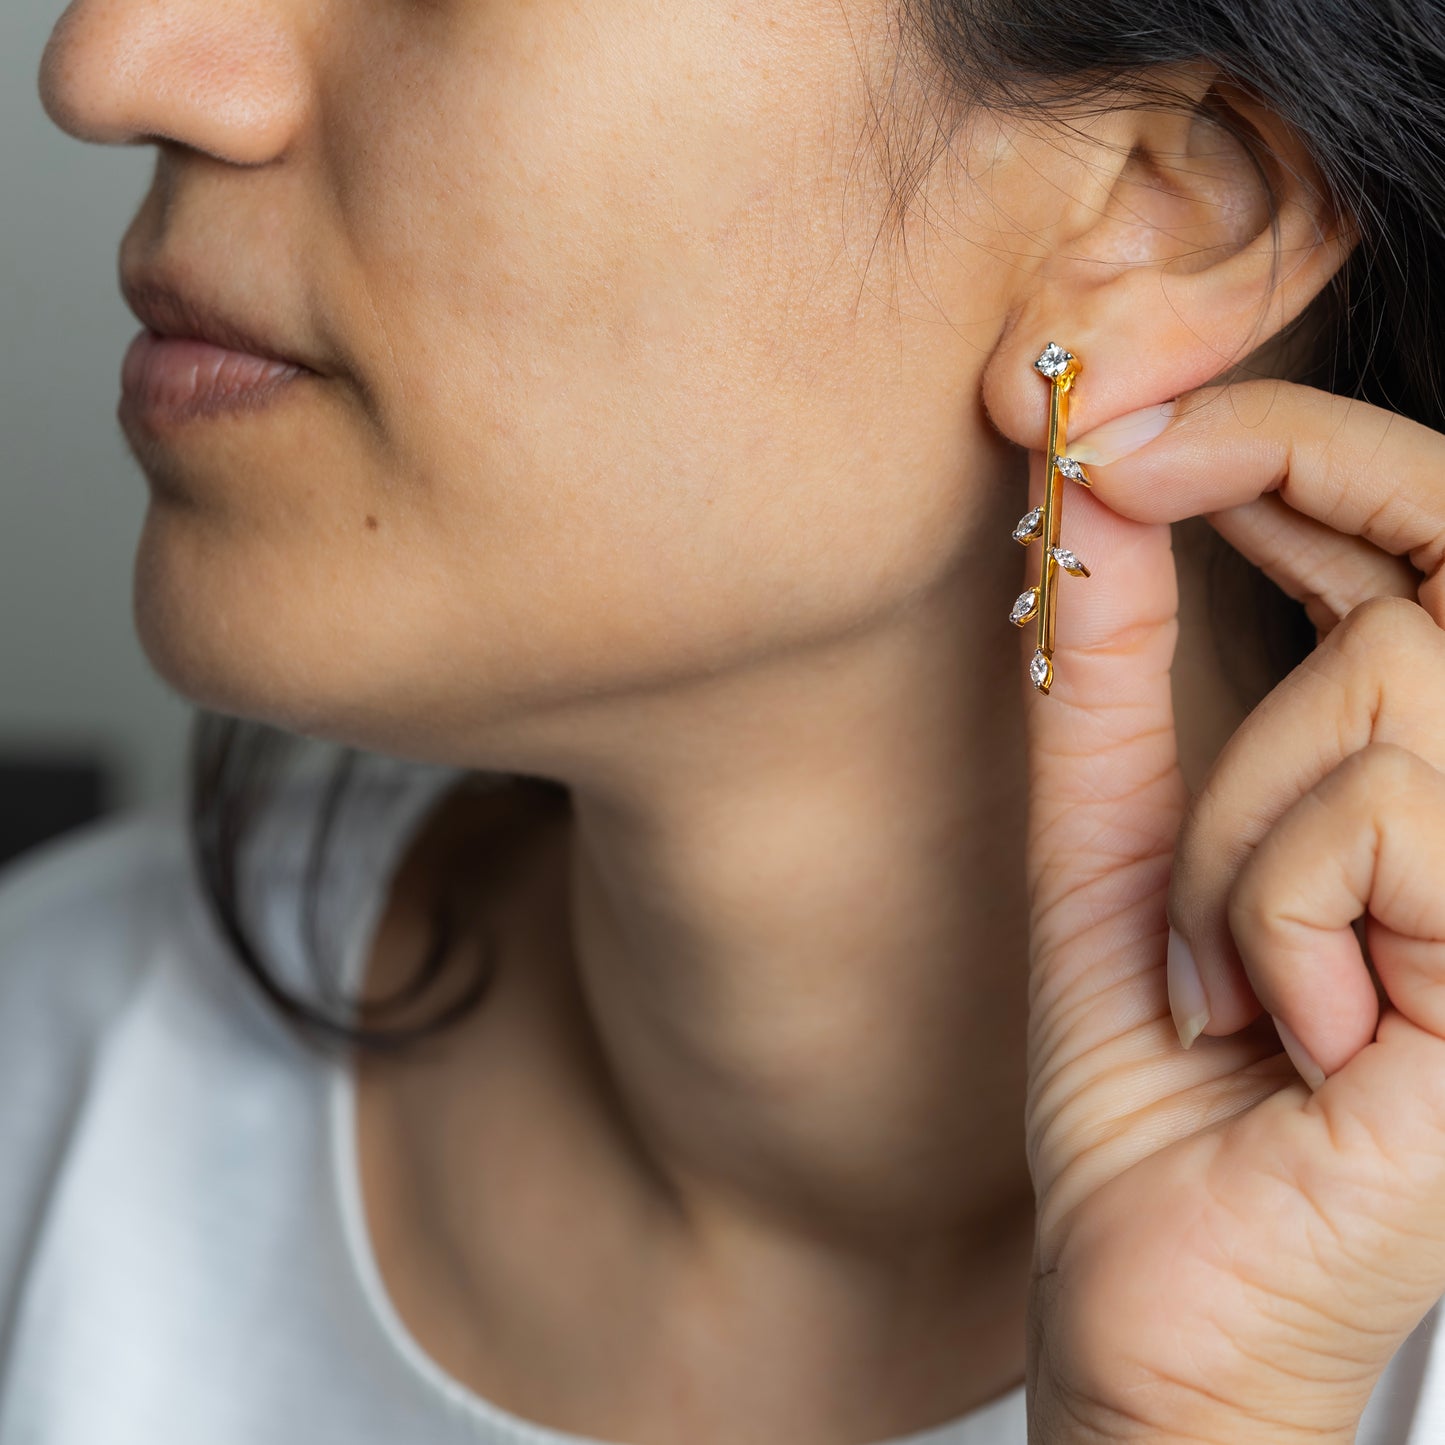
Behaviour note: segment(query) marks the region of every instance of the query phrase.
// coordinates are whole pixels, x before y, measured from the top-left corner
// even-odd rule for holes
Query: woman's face
[[[122,419],[152,491],[136,569],[136,626],[157,671],[199,703],[363,745],[478,766],[504,765],[587,707],[692,682],[866,625],[948,573],[970,541],[969,502],[1012,455],[981,411],[978,374],[1004,325],[1022,230],[1037,222],[1018,190],[929,183],[897,240],[884,215],[890,192],[882,157],[912,140],[911,79],[882,6],[838,0],[719,7],[708,0],[245,0],[75,0],[57,26],[42,63],[42,98],[55,122],[86,140],[159,142],[155,180],[120,248],[125,274],[175,282],[319,368],[264,409],[168,422]]]

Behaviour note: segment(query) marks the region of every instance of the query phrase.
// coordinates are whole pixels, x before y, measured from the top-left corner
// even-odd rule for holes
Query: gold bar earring
[[[1037,616],[1037,646],[1029,667],[1029,677],[1038,691],[1047,695],[1053,680],[1053,661],[1058,569],[1087,578],[1091,572],[1073,552],[1060,545],[1063,481],[1066,477],[1086,487],[1092,486],[1082,466],[1070,456],[1060,454],[1067,428],[1069,392],[1082,367],[1082,361],[1051,341],[1033,364],[1035,369],[1052,383],[1046,459],[1046,488],[1044,505],[1033,509],[1018,522],[1012,536],[1024,546],[1044,539],[1040,582],[1024,591],[1014,603],[1009,619],[1020,628]]]

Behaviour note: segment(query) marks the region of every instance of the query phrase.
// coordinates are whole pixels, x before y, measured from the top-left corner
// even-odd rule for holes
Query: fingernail
[[[1077,440],[1068,443],[1067,452],[1074,460],[1087,464],[1106,465],[1116,461],[1138,450],[1161,434],[1175,414],[1176,402],[1172,400],[1124,414],[1098,426]]]
[[[1321,1086],[1325,1078],[1324,1072],[1309,1054],[1293,1031],[1278,1017],[1271,1015],[1282,1043],[1288,1055],[1301,1076],[1313,1091]]]
[[[1177,1033],[1184,1048],[1190,1047],[1209,1020],[1208,1004],[1191,948],[1183,937],[1172,926],[1169,931],[1167,950],[1167,982],[1170,1006]]]

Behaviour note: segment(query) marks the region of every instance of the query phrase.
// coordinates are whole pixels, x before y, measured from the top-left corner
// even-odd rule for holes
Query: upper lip
[[[263,331],[240,324],[231,314],[158,275],[122,274],[120,285],[124,299],[137,318],[151,330],[164,336],[197,338],[215,345],[309,370],[315,369],[267,337]]]

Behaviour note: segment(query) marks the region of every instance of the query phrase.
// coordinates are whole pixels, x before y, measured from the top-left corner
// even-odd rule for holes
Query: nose
[[[262,0],[73,0],[54,27],[40,61],[39,94],[45,111],[58,127],[79,139],[102,144],[135,144],[170,141],[238,165],[260,165],[285,153],[298,131],[308,94],[300,36],[287,23],[282,6]]]

